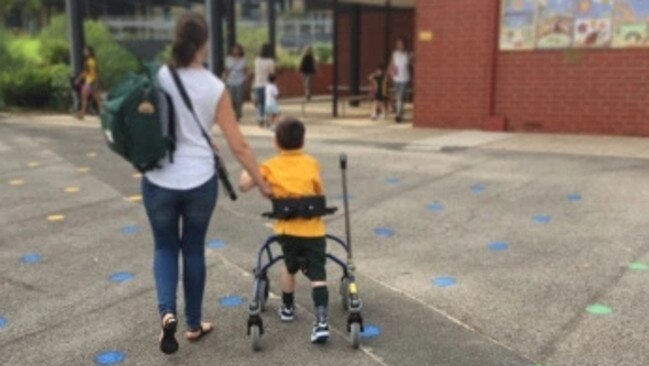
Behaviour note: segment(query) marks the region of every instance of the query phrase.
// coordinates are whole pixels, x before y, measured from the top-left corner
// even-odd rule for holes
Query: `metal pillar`
[[[68,26],[68,39],[70,46],[70,63],[72,70],[74,76],[79,75],[83,70],[83,49],[85,44],[83,26],[83,14],[80,0],[65,0],[66,8],[66,14]]]
[[[334,59],[333,66],[333,92],[332,113],[333,117],[338,117],[339,89],[339,55],[339,22],[338,18],[339,14],[339,0],[333,0],[333,55]]]
[[[276,37],[276,22],[277,18],[276,9],[276,0],[268,0],[268,42],[271,46],[273,58],[276,54],[277,35]]]
[[[361,37],[361,27],[362,5],[358,4],[352,6],[350,16],[351,20],[350,41],[350,71],[349,75],[350,95],[356,95],[360,94],[360,77]],[[351,105],[358,106],[359,102],[356,101]]]
[[[384,57],[389,66],[391,62],[391,56],[392,50],[390,42],[391,40],[391,15],[392,11],[391,4],[391,0],[386,0],[385,11],[385,29],[384,27],[385,35],[384,33],[385,39],[385,46],[384,48],[385,52]]]
[[[237,42],[236,17],[236,0],[228,0],[227,5],[227,14],[228,36],[228,54]]]
[[[209,26],[209,39],[210,61],[210,68],[219,78],[222,74],[224,69],[224,52],[223,47],[224,43],[222,18],[224,13],[224,4],[223,0],[206,0],[206,7]]]

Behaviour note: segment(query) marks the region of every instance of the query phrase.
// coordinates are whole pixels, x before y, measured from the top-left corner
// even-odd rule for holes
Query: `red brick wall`
[[[277,84],[282,98],[299,97],[304,95],[303,79],[298,70],[280,70],[277,80]],[[333,66],[330,64],[318,64],[316,74],[312,80],[312,94],[317,95],[330,94],[330,85],[332,85],[333,73]]]
[[[513,52],[493,52],[498,33],[498,0],[417,0],[417,31],[431,30],[434,38],[431,42],[416,42],[415,125],[423,127],[458,128],[484,128],[486,119],[493,115],[506,118],[508,130],[519,131],[634,135],[649,136],[649,50],[585,50]]]
[[[579,52],[573,50],[568,53],[561,51],[501,53],[498,64],[497,113],[506,117],[509,129],[515,131],[530,131],[649,136],[649,50],[586,50]]]
[[[482,128],[491,111],[491,98],[495,35],[497,19],[498,0],[416,0],[416,24],[418,31],[431,30],[434,38],[429,42],[417,41],[415,48],[415,125],[424,127],[455,128]]]

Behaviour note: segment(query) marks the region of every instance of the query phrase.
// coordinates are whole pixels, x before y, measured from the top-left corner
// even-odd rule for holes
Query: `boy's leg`
[[[327,311],[329,299],[329,294],[326,279],[326,239],[323,237],[311,239],[305,245],[308,263],[307,276],[310,279],[312,287],[312,294],[316,315],[316,319],[311,337],[312,343],[323,343],[327,341],[329,336],[329,329],[327,321]]]
[[[282,305],[279,310],[280,319],[287,322],[293,320],[295,308],[294,302],[295,280],[295,275],[299,269],[298,257],[299,255],[299,248],[294,241],[292,237],[286,236],[280,236],[278,240],[281,246],[285,264],[282,275]]]

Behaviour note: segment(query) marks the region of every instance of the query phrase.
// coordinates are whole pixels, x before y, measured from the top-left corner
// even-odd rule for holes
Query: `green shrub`
[[[24,68],[15,73],[5,74],[1,83],[3,97],[6,104],[21,107],[44,107],[49,104],[52,91],[52,77],[47,69],[37,68]]]
[[[65,65],[56,65],[51,67],[39,68],[34,68],[26,67],[14,73],[10,73],[4,74],[0,80],[0,91],[6,104],[19,107],[33,107],[37,108],[52,107],[58,109],[64,109],[71,97],[71,91],[69,85],[70,68]]]
[[[333,62],[333,45],[329,43],[316,43],[313,47],[317,60],[321,63],[327,64]]]

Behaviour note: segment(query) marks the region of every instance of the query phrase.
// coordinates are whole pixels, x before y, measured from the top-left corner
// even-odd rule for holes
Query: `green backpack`
[[[129,73],[113,88],[109,92],[100,114],[102,130],[109,148],[128,161],[140,172],[146,172],[160,167],[159,162],[168,155],[171,162],[173,162],[173,153],[175,149],[175,114],[170,96],[161,89],[157,81],[157,67],[148,64],[141,74]]]

